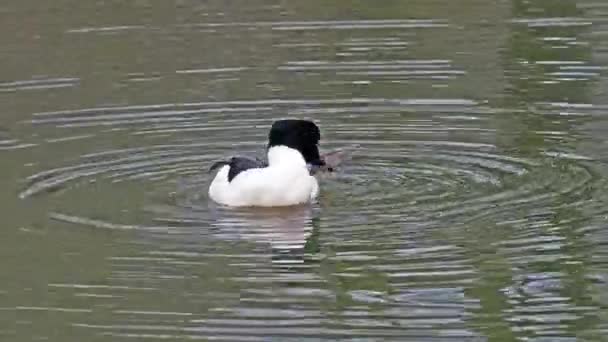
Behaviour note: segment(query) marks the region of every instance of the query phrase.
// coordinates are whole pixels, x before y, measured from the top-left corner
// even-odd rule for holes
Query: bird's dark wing
[[[268,166],[267,162],[257,158],[239,157],[233,157],[228,160],[219,161],[215,163],[210,167],[209,171],[211,172],[220,167],[225,165],[229,165],[228,180],[230,182],[240,173],[249,169],[258,168],[262,168]]]

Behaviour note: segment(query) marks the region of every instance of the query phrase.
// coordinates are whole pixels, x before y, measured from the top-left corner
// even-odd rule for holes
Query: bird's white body
[[[273,146],[268,151],[268,167],[254,168],[243,171],[230,181],[228,179],[229,165],[222,166],[209,187],[209,195],[212,200],[223,205],[242,207],[247,206],[275,207],[280,206],[288,206],[302,204],[314,200],[318,194],[319,190],[318,182],[310,173],[304,158],[298,150],[283,146]]]

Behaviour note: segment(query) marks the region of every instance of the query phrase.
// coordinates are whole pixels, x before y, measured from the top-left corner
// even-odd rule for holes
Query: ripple
[[[273,30],[282,31],[322,30],[358,30],[381,29],[401,29],[432,28],[447,27],[448,25],[445,21],[433,19],[421,19],[417,20],[355,20],[357,21],[345,20],[317,21],[293,21],[261,22],[237,22],[186,24],[182,26],[189,27],[204,27],[208,28],[239,27],[245,28],[254,27],[269,27]]]
[[[42,77],[19,76],[0,85],[7,98],[5,111],[16,126],[0,130],[0,148],[16,167],[6,178],[10,211],[7,222],[18,222],[14,234],[37,231],[13,251],[13,230],[7,229],[8,256],[26,247],[39,251],[6,264],[14,281],[2,285],[3,313],[20,317],[17,325],[32,327],[36,338],[52,339],[65,330],[84,341],[93,336],[109,339],[268,341],[366,340],[408,341],[547,340],[602,337],[607,327],[597,315],[606,304],[606,203],[605,102],[602,98],[605,74],[605,5],[582,1],[558,6],[523,2],[514,7],[479,5],[465,10],[433,3],[379,6],[322,7],[291,3],[225,5],[220,2],[180,3],[174,17],[163,17],[163,10],[147,4],[124,7],[120,16],[104,15],[117,9],[102,3],[80,8],[99,14],[84,27],[81,20],[48,23],[51,35],[28,31],[6,47],[11,54],[53,47],[50,56],[41,55],[48,68],[67,68],[77,58],[81,75],[65,76],[65,70],[44,73]],[[322,192],[318,201],[308,206],[262,210],[228,208],[209,202],[206,191],[213,175],[205,172],[214,161],[236,153],[262,156],[268,129],[273,120],[288,117],[310,118],[321,124],[323,152],[353,147],[351,156],[335,173],[319,175]],[[44,23],[45,11],[33,11],[37,23]],[[19,262],[32,266],[31,272],[20,272]],[[0,334],[8,336],[14,329],[1,327]],[[42,275],[48,281],[27,285]],[[51,324],[35,324],[52,316]],[[68,93],[53,89],[72,87]]]
[[[145,249],[136,253],[120,253],[106,258],[112,269],[105,285],[68,284],[51,286],[105,304],[128,298],[128,292],[158,293],[169,284],[200,282],[212,290],[233,286],[239,291],[182,292],[173,300],[190,305],[143,306],[133,302],[114,308],[113,317],[124,317],[121,324],[79,320],[73,327],[115,337],[199,338],[208,335],[229,340],[261,340],[270,335],[286,339],[357,338],[403,339],[403,328],[411,333],[405,337],[416,340],[438,330],[448,340],[472,339],[479,336],[468,328],[473,313],[481,307],[480,300],[469,293],[484,277],[478,266],[478,256],[463,244],[437,237],[477,225],[486,225],[512,231],[509,236],[486,245],[516,269],[533,265],[576,262],[566,251],[571,247],[567,238],[557,233],[569,220],[553,221],[557,211],[575,207],[594,215],[605,215],[604,205],[590,205],[594,188],[603,189],[604,180],[587,164],[595,160],[568,150],[539,150],[533,157],[510,153],[497,143],[493,118],[506,112],[468,99],[385,99],[343,98],[327,100],[301,99],[210,102],[98,108],[36,113],[29,125],[62,128],[77,127],[94,136],[105,126],[123,128],[114,134],[163,139],[156,144],[86,153],[60,167],[44,169],[30,176],[20,196],[34,200],[58,189],[64,197],[93,182],[102,182],[119,196],[123,188],[111,185],[143,182],[152,188],[145,205],[134,209],[144,217],[130,224],[114,217],[95,218],[70,208],[49,214],[55,222],[104,231],[131,232]],[[211,176],[202,171],[213,161],[237,150],[261,154],[269,122],[285,115],[310,117],[320,122],[324,132],[324,150],[358,144],[350,161],[334,174],[321,176],[323,195],[313,206],[286,210],[234,210],[210,204],[204,193]],[[539,280],[529,273],[514,271],[518,276],[502,292],[510,306],[502,312],[507,323],[540,336],[566,335],[566,327],[592,312],[593,306],[574,306],[571,298],[558,293],[564,287],[562,274],[539,273]],[[537,115],[576,120],[601,115],[604,106],[594,104],[543,102],[534,104]],[[547,139],[564,136],[560,128],[534,131]],[[543,208],[542,212],[525,215],[531,208]],[[305,68],[319,64],[302,63],[291,65]],[[599,228],[587,227],[587,234],[596,234]],[[196,309],[205,302],[206,314]],[[330,328],[320,329],[321,321]]]
[[[23,143],[18,140],[14,139],[3,139],[5,140],[0,140],[0,151],[3,150],[16,150],[23,149],[31,147],[36,146],[36,144],[30,143]]]
[[[72,313],[92,313],[92,310],[88,309],[67,308],[53,307],[33,307],[19,306],[15,308],[18,311],[47,311],[51,312]]]
[[[566,17],[557,17],[555,18],[543,18],[521,19],[516,19],[512,20],[513,23],[518,24],[522,24],[526,25],[531,28],[542,27],[570,27],[585,26],[589,26],[594,23],[588,19],[584,18]]]
[[[145,29],[147,26],[135,25],[123,25],[121,26],[116,26],[94,27],[85,27],[70,29],[65,32],[67,33],[114,33],[124,31],[128,31]]]
[[[14,139],[8,130],[5,130],[0,127],[0,151],[18,150],[35,146],[37,145],[33,143],[26,143],[22,142],[18,139]]]
[[[28,80],[24,80],[7,82],[0,82],[0,93],[5,92],[11,92],[33,90],[47,90],[51,89],[60,88],[74,87],[79,83],[80,79],[76,78],[67,78],[40,78]]]
[[[464,114],[474,115],[479,121],[494,115],[495,110],[464,99],[337,99],[333,100],[261,100],[98,108],[67,111],[37,113],[29,123],[36,125],[52,125],[59,128],[78,127],[93,129],[108,126],[133,126],[127,134],[152,136],[204,132],[214,139],[208,141],[134,148],[81,156],[80,161],[71,166],[42,171],[29,177],[29,185],[19,196],[24,198],[94,179],[107,179],[114,183],[141,180],[154,181],[201,175],[193,186],[203,189],[208,179],[198,170],[205,170],[204,165],[224,155],[225,147],[235,144],[222,141],[236,132],[242,136],[238,145],[241,149],[260,152],[269,120],[250,116],[287,109],[291,115],[310,115],[318,119],[331,137],[330,146],[338,147],[357,142],[356,160],[343,171],[331,179],[327,191],[328,198],[340,192],[344,195],[333,200],[342,202],[347,207],[359,207],[359,214],[383,212],[381,216],[405,215],[414,221],[442,218],[460,219],[467,223],[471,216],[478,220],[481,215],[489,217],[523,205],[539,204],[556,197],[576,192],[589,186],[596,179],[583,165],[570,165],[568,174],[547,164],[551,159],[545,162],[503,155],[491,141],[483,142],[485,136],[492,137],[496,131],[489,126],[470,126],[470,120],[461,120]],[[440,140],[442,136],[459,135],[465,138],[464,132],[477,135],[477,141]],[[569,104],[540,104],[541,108],[566,108],[593,109],[593,107]],[[361,123],[370,112],[384,117],[382,124]],[[328,115],[348,114],[351,122],[334,124]],[[564,159],[569,154],[546,150],[547,157]],[[296,65],[303,67],[319,67],[318,63],[303,62]],[[558,132],[536,132],[549,136],[560,136]],[[413,115],[405,124],[399,117],[403,115]],[[387,207],[387,203],[403,203],[398,206]],[[205,156],[199,153],[202,146],[207,150]],[[572,160],[586,160],[581,158],[568,157]]]
[[[438,60],[394,60],[392,61],[356,61],[340,62],[316,61],[295,61],[289,62],[285,65],[278,67],[278,70],[303,73],[316,73],[320,72],[331,73],[338,76],[364,76],[396,79],[413,78],[447,79],[466,74],[464,71],[452,69],[450,61]]]
[[[194,69],[190,69],[178,70],[177,69],[176,74],[211,74],[226,73],[239,72],[244,71],[249,69],[250,68],[242,67],[234,67],[232,68],[216,68]]]

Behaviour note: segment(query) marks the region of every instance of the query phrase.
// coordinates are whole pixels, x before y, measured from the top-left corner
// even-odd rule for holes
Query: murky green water
[[[56,1],[9,0],[0,5],[0,197],[2,224],[0,231],[0,341],[154,341],[161,340],[298,341],[338,340],[376,341],[602,341],[608,333],[608,42],[608,4],[598,0],[482,1],[478,0],[350,1]],[[286,117],[314,118],[322,128],[324,151],[360,144],[353,157],[337,174],[322,177],[320,203],[296,210],[230,210],[210,204],[205,193],[211,177],[205,171],[214,160],[235,153],[262,153],[267,129],[273,120]]]

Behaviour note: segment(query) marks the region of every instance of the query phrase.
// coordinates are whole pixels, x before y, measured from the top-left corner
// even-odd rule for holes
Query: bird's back
[[[315,198],[318,192],[318,185],[316,179],[310,175],[307,167],[290,167],[289,165],[269,166],[261,168],[251,168],[241,172],[230,180],[231,166],[226,165],[221,168],[212,182],[208,193],[215,202],[231,206],[284,206],[302,204]]]

